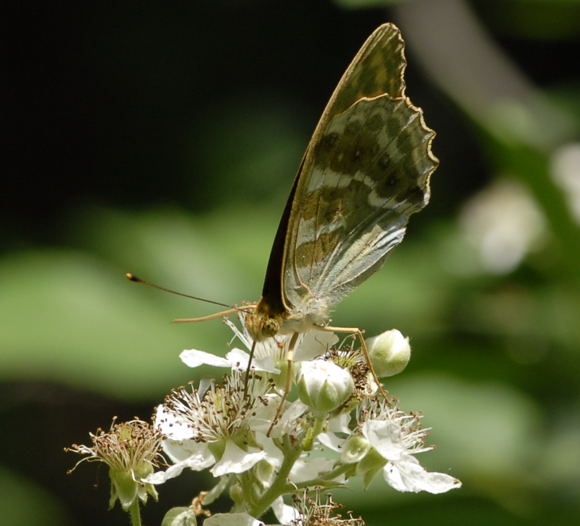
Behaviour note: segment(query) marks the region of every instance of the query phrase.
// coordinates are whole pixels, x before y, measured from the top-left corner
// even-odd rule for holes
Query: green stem
[[[326,419],[323,415],[322,417],[317,417],[314,422],[314,426],[310,429],[307,435],[302,444],[302,448],[304,451],[308,451],[312,450],[314,439],[322,432],[323,428]]]
[[[275,499],[287,492],[288,488],[287,480],[290,472],[294,464],[302,452],[302,448],[296,446],[285,448],[285,458],[275,479],[270,487],[256,502],[249,510],[249,514],[258,519],[271,505]]]
[[[129,510],[131,521],[131,526],[142,526],[141,518],[140,513],[140,506],[139,499],[135,498]]]

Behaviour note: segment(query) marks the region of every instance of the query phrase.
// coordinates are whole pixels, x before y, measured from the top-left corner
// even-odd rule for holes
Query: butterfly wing
[[[311,313],[322,312],[339,301],[358,284],[379,268],[388,252],[401,241],[410,215],[422,209],[429,200],[429,177],[438,164],[429,147],[435,133],[425,126],[421,110],[413,106],[404,94],[404,45],[398,29],[393,24],[385,24],[377,29],[365,43],[343,76],[323,113],[306,152],[278,231],[267,275],[264,291],[281,289],[283,306],[294,316],[300,317]],[[268,284],[268,277],[281,276],[281,282]]]

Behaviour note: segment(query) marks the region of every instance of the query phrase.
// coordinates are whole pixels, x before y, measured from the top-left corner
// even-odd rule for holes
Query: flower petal
[[[285,504],[282,497],[279,497],[273,502],[271,507],[275,515],[281,525],[299,524],[299,520],[301,519],[301,515],[296,508]]]
[[[177,441],[170,439],[166,439],[163,443],[163,450],[174,463],[183,462],[188,462],[188,466],[195,470],[201,470],[212,465],[216,460],[205,443],[199,443],[192,440],[181,441]]]
[[[352,433],[351,429],[349,428],[350,414],[348,413],[343,413],[335,417],[329,419],[327,425],[328,431],[318,434],[317,439],[321,444],[334,451],[341,452],[344,444]],[[336,433],[344,434],[344,436],[337,436]]]
[[[159,471],[152,474],[144,478],[143,481],[147,483],[156,484],[154,485],[161,484],[172,478],[179,476],[186,467],[185,462],[180,462],[170,466],[166,471]]]
[[[315,330],[305,333],[300,344],[296,346],[295,362],[311,360],[326,353],[339,339],[333,332],[313,331]]]
[[[369,420],[363,424],[362,430],[363,434],[369,441],[372,447],[376,449],[383,458],[392,461],[398,461],[403,455],[407,455],[406,449],[401,442],[402,438],[400,426],[391,421]]]
[[[346,442],[346,439],[338,437],[336,434],[328,432],[324,433],[320,433],[316,438],[322,445],[333,451],[340,452],[342,451],[344,443]]]
[[[328,420],[328,430],[331,432],[339,432],[347,434],[351,434],[351,431],[349,427],[349,424],[351,417],[349,413],[341,413],[341,414]]]
[[[280,396],[276,394],[268,394],[263,397],[265,403],[255,408],[254,412],[249,421],[249,426],[253,431],[258,432],[267,433],[275,416],[280,400]]]
[[[176,462],[166,470],[156,472],[142,479],[144,482],[154,484],[161,484],[172,478],[179,476],[186,467],[195,471],[200,471],[214,464],[215,459],[205,444],[197,444],[198,446],[202,446],[206,449],[203,451],[201,449],[196,453],[182,460]]]
[[[284,427],[289,425],[292,423],[308,410],[308,406],[299,400],[296,400],[289,405],[285,410],[280,418],[280,420],[277,425],[277,427]]]
[[[258,462],[263,459],[267,454],[263,451],[248,452],[243,450],[235,444],[232,440],[228,440],[222,457],[210,471],[216,477],[229,473],[241,473],[250,469]]]
[[[317,458],[310,458],[305,461],[301,460],[297,460],[292,469],[289,476],[289,480],[294,483],[302,483],[302,482],[314,479],[319,478],[320,474],[329,471],[334,467],[335,461],[328,458],[319,457]]]
[[[226,358],[230,364],[231,367],[237,369],[242,370],[246,370],[249,358],[249,354],[246,352],[238,348],[233,348],[226,354]]]
[[[256,432],[254,436],[256,442],[265,453],[264,460],[276,468],[278,468],[281,466],[284,459],[284,454],[275,444],[272,438],[268,437],[265,433]]]
[[[234,347],[231,351],[226,354],[226,357],[230,363],[231,367],[234,368],[245,371],[248,365],[249,354],[242,350]],[[261,371],[275,374],[279,374],[281,370],[274,366],[274,362],[271,356],[268,356],[264,358],[259,358],[255,356],[252,362],[252,369],[255,371]]]
[[[424,469],[414,457],[408,455],[400,461],[387,463],[383,471],[385,479],[390,486],[399,491],[404,492],[415,492],[426,491],[434,494],[443,493],[461,486],[461,482],[453,477],[444,473],[430,472]]]
[[[203,351],[192,349],[185,350],[180,353],[179,357],[184,364],[192,368],[198,367],[204,364],[219,367],[231,367],[231,362],[223,357],[216,356],[210,353]]]
[[[178,415],[173,411],[169,409],[164,405],[158,405],[154,417],[154,427],[160,431],[165,436],[174,440],[186,440],[191,438],[195,435],[192,426],[182,417]]]

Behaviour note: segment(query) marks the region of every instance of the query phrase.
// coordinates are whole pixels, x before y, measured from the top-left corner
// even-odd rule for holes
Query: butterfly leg
[[[247,395],[248,389],[248,383],[249,377],[251,373],[251,367],[254,355],[257,342],[258,341],[254,340],[253,341],[248,359],[248,362],[245,375],[244,386],[244,399]]]
[[[298,332],[293,333],[289,343],[286,356],[287,364],[287,369],[283,394],[273,420],[267,432],[267,436],[269,437],[275,424],[278,422],[282,412],[284,404],[288,396],[291,387],[292,377],[292,366],[294,359],[294,351],[299,334]]]
[[[377,385],[379,391],[383,397],[388,398],[388,396],[381,383],[373,367],[365,340],[363,332],[361,329],[353,327],[343,327],[321,326],[317,329],[327,332],[343,333],[354,334],[359,340],[366,361],[373,378]]]

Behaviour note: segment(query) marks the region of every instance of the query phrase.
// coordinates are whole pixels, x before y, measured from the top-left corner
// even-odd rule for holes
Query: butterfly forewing
[[[384,24],[375,30],[364,43],[346,70],[330,98],[313,135],[311,143],[316,140],[317,135],[323,131],[328,121],[334,116],[346,110],[353,104],[362,98],[372,98],[386,93],[394,98],[403,96],[405,91],[404,74],[406,63],[404,56],[404,43],[398,28],[392,24]]]
[[[309,144],[286,210],[277,241],[284,235],[280,286],[284,305],[293,317],[302,317],[318,313],[323,317],[328,307],[338,302],[354,287],[379,268],[387,253],[402,240],[409,216],[423,208],[429,200],[429,177],[438,164],[429,147],[434,133],[425,126],[421,111],[413,106],[405,96],[403,74],[405,67],[403,41],[396,26],[386,24],[377,29],[365,43],[347,70],[333,94]]]

